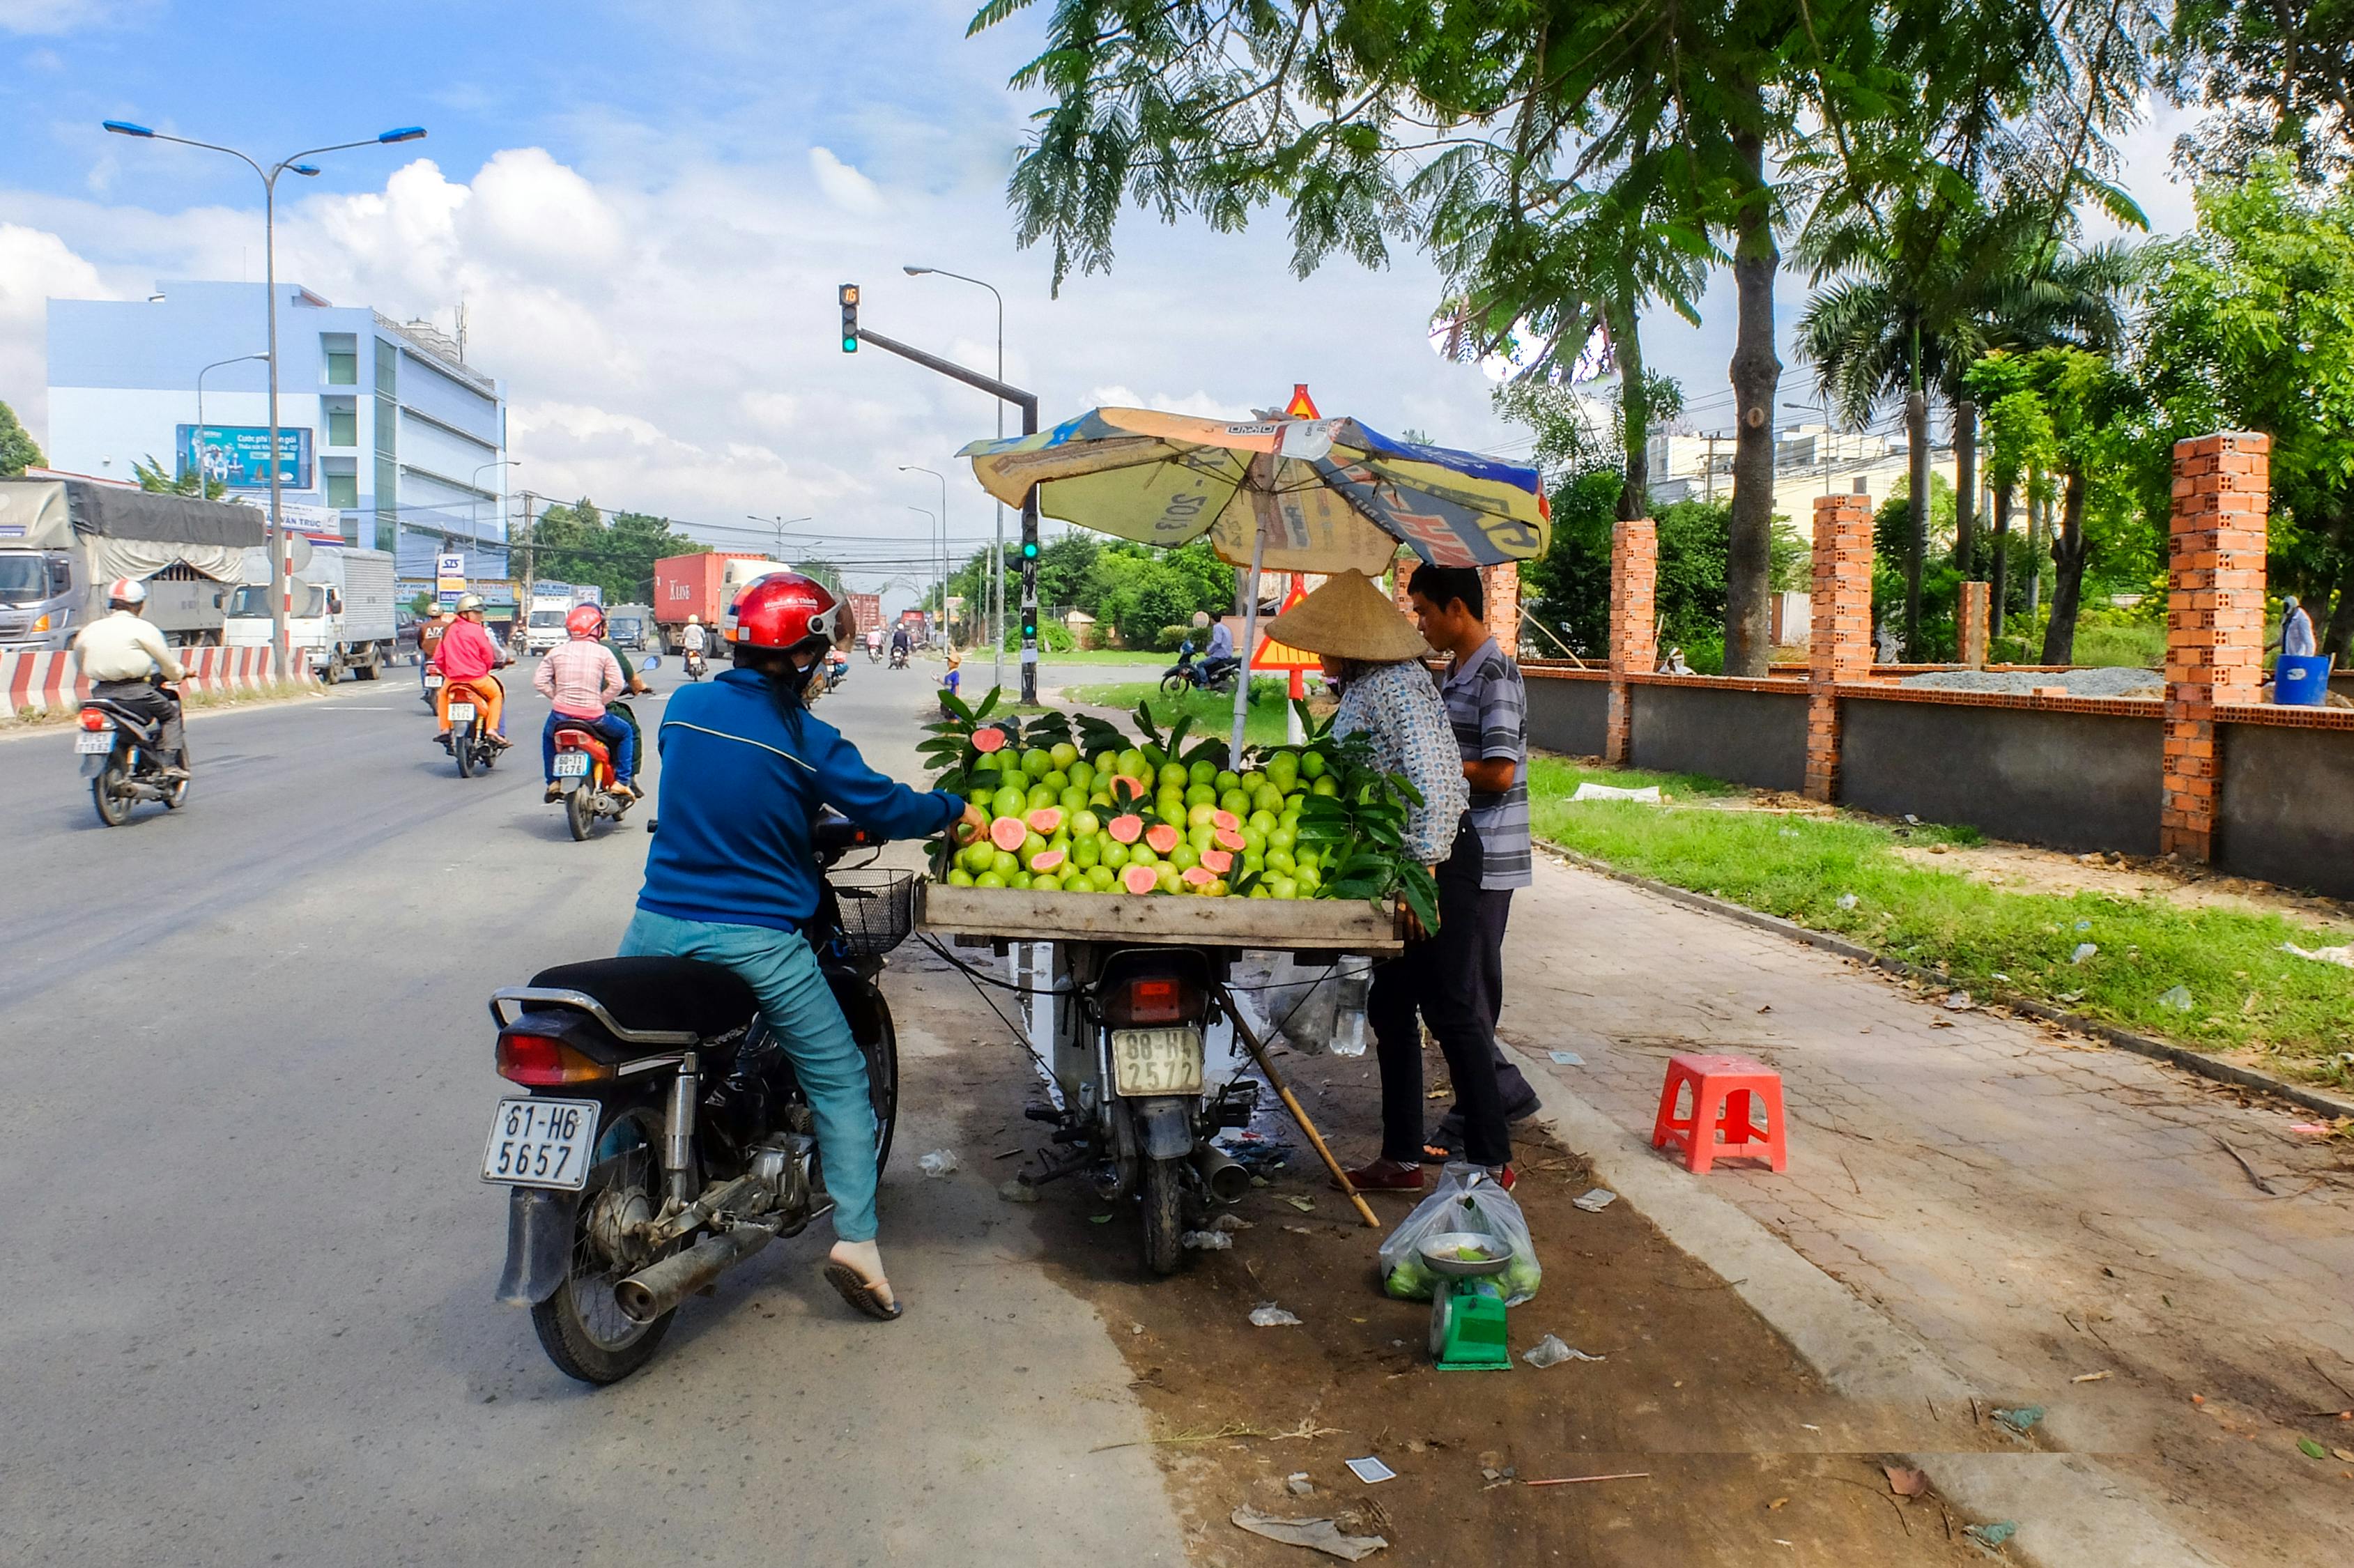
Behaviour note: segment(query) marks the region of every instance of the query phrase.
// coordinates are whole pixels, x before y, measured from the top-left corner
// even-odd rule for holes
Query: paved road
[[[853,1319],[815,1275],[825,1227],[772,1249],[711,1301],[694,1301],[649,1371],[593,1394],[553,1372],[521,1316],[490,1300],[504,1247],[504,1196],[473,1175],[494,1097],[483,998],[546,964],[611,950],[635,891],[644,842],[638,820],[576,845],[540,795],[531,745],[545,708],[516,682],[516,757],[487,777],[459,780],[409,683],[396,678],[302,705],[196,716],[197,782],[185,811],[100,828],[62,731],[0,740],[8,905],[0,925],[0,1028],[15,1135],[0,1144],[13,1308],[0,1323],[0,1562],[222,1563],[1178,1562],[1182,1537],[1146,1448],[1087,1454],[1145,1433],[1096,1312],[1051,1281],[1025,1212],[997,1205],[984,1182],[925,1183],[912,1159],[944,1135],[977,1067],[941,985],[896,978],[909,1112],[884,1191],[885,1241],[911,1316],[890,1327]],[[822,711],[905,777],[928,678],[860,666]]]

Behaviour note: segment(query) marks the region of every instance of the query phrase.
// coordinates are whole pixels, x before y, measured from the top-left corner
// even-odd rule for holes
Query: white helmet
[[[110,603],[137,606],[144,603],[148,597],[148,591],[143,581],[135,577],[125,577],[115,579],[109,585],[108,597]]]
[[[701,624],[699,615],[691,613],[687,620],[688,625],[699,626]]]

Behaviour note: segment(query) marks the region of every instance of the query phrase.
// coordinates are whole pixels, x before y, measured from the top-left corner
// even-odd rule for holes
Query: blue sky
[[[1072,281],[1050,299],[1044,256],[1014,248],[1002,185],[1028,109],[1003,84],[1035,44],[1044,6],[975,40],[963,37],[971,1],[576,0],[564,5],[421,0],[372,6],[143,0],[0,0],[0,394],[41,430],[43,297],[141,297],[158,276],[260,277],[259,196],[251,174],[221,156],[103,135],[96,122],[119,117],[270,155],[422,122],[426,143],[335,154],[281,207],[280,272],[335,300],[446,323],[465,302],[475,363],[509,383],[520,486],[723,524],[752,513],[818,515],[817,529],[865,541],[921,535],[938,487],[901,463],[949,472],[951,534],[978,538],[990,509],[949,454],[994,425],[987,400],[876,353],[843,356],[833,340],[833,283],[861,281],[874,327],[982,365],[995,353],[989,296],[942,279],[907,280],[899,264],[923,261],[986,278],[1005,291],[1008,375],[1041,392],[1047,420],[1108,400],[1237,414],[1309,381],[1325,409],[1484,450],[1525,450],[1524,438],[1492,420],[1480,372],[1438,362],[1424,337],[1437,281],[1412,255],[1378,273],[1335,262],[1304,283],[1290,277],[1279,222],[1235,238],[1130,215],[1112,274]],[[1653,362],[1683,377],[1695,408],[1723,388],[1732,311],[1721,280],[1697,331],[1665,323],[1649,334]],[[2163,228],[2179,227],[2188,202],[2163,179],[2166,124],[2133,143],[2129,180]],[[1787,280],[1784,324],[1803,298],[1802,280]]]

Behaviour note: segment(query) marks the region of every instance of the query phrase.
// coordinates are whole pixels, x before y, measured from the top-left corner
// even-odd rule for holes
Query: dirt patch
[[[1895,846],[1893,853],[1910,862],[1962,875],[1975,882],[2019,892],[2067,895],[2086,892],[2131,897],[2154,897],[2185,907],[2229,907],[2257,914],[2279,914],[2343,935],[2354,936],[2354,908],[2345,903],[2248,879],[2209,874],[2168,862],[2106,853],[2073,854],[2009,842],[1990,842],[1978,846]]]
[[[1586,1160],[1524,1128],[1516,1140],[1522,1201],[1547,1273],[1541,1296],[1511,1315],[1515,1365],[1507,1372],[1440,1373],[1424,1353],[1429,1308],[1383,1296],[1373,1271],[1380,1234],[1358,1222],[1303,1144],[1234,1211],[1249,1226],[1168,1280],[1143,1274],[1133,1204],[1104,1204],[1076,1177],[1045,1187],[1035,1220],[1055,1279],[1093,1301],[1128,1362],[1197,1562],[1215,1565],[1304,1564],[1320,1558],[1241,1531],[1229,1516],[1245,1505],[1281,1517],[1338,1516],[1344,1530],[1387,1538],[1382,1563],[1554,1562],[1604,1565],[1975,1563],[1985,1560],[1938,1497],[1896,1498],[1880,1465],[1903,1452],[2006,1447],[1970,1411],[1862,1405],[1830,1393],[1738,1298],[1622,1202],[1589,1214],[1570,1202],[1593,1184]],[[972,1085],[967,1139],[978,1160],[1007,1176],[1026,1160],[991,1159],[1019,1143],[1044,1148],[1044,1128],[1020,1118],[1032,1089],[1011,1046],[978,1014],[961,1079]],[[1375,1142],[1378,1082],[1371,1062],[1285,1055],[1279,1065],[1345,1158]],[[1533,1370],[1516,1357],[1548,1331],[1602,1361]],[[1343,1459],[1378,1456],[1398,1477],[1369,1487],[1350,1475]],[[1298,1328],[1254,1328],[1247,1314],[1270,1300],[1303,1319]],[[1532,1489],[1528,1480],[1647,1471],[1641,1478]],[[1384,1226],[1405,1217],[1411,1199],[1374,1199]],[[1261,1120],[1268,1137],[1297,1138],[1286,1122]]]

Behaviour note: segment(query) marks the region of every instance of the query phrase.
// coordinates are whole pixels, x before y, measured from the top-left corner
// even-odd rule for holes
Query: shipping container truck
[[[727,606],[745,587],[765,576],[792,569],[789,565],[749,552],[713,552],[661,558],[654,563],[654,619],[660,630],[664,652],[683,652],[681,635],[690,615],[698,617],[705,627],[716,629]]]
[[[115,578],[131,576],[148,587],[147,617],[175,646],[217,645],[223,638],[226,597],[244,579],[245,555],[267,544],[267,519],[254,507],[86,479],[24,477],[0,480],[0,652],[64,650],[83,626],[107,613],[105,588]]]
[[[313,673],[330,684],[340,682],[346,671],[370,681],[394,662],[398,634],[394,555],[386,552],[296,536],[292,542],[294,566],[287,632],[289,644]],[[272,631],[267,548],[253,551],[247,558],[247,582],[230,596],[226,606],[226,641],[230,647],[269,647]]]
[[[843,596],[852,612],[854,630],[862,641],[868,631],[880,629],[884,625],[879,593],[847,592]]]

